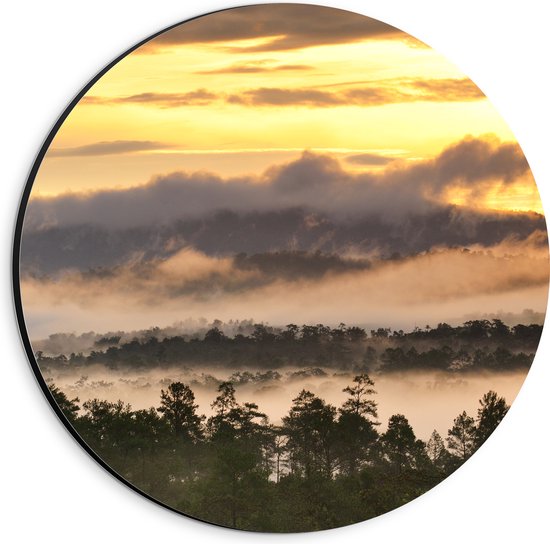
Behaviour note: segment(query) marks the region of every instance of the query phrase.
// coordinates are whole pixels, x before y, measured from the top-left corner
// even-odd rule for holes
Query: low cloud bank
[[[488,188],[509,186],[515,183],[534,184],[528,165],[518,145],[489,138],[467,138],[447,148],[435,158],[412,163],[394,161],[379,173],[353,173],[345,169],[335,158],[305,151],[299,160],[270,168],[260,176],[224,179],[206,172],[180,172],[159,176],[146,185],[122,190],[104,190],[87,194],[67,194],[52,198],[34,198],[29,202],[25,219],[25,229],[35,230],[67,225],[94,224],[109,228],[127,228],[201,217],[222,210],[241,212],[281,210],[291,208],[302,208],[340,217],[378,216],[394,222],[411,215],[428,213],[446,204],[450,193],[459,189],[474,204]]]
[[[93,315],[99,312],[112,328],[127,328],[169,323],[175,320],[203,316],[208,319],[254,319],[282,326],[290,321],[337,324],[341,321],[352,323],[389,323],[392,327],[421,322],[432,323],[473,312],[471,308],[484,307],[486,312],[520,312],[527,306],[543,312],[546,303],[548,279],[547,249],[518,243],[515,254],[511,252],[514,243],[507,241],[508,253],[486,250],[443,249],[404,259],[363,263],[341,261],[318,276],[278,273],[273,264],[248,262],[246,267],[236,259],[210,257],[190,249],[184,249],[169,259],[132,263],[110,269],[84,272],[65,272],[55,278],[26,276],[21,280],[24,305],[31,324],[49,320],[49,333],[64,331],[81,319],[90,321],[85,331],[95,327]]]

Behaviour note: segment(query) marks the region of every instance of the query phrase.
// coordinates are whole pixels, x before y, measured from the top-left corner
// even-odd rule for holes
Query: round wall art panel
[[[515,397],[532,362],[542,331],[548,288],[548,243],[541,203],[529,166],[513,135],[477,86],[431,48],[386,23],[339,9],[299,4],[264,4],[224,10],[175,25],[132,48],[91,81],[61,116],[32,169],[17,222],[14,262],[15,298],[22,334],[35,374],[60,418],[88,452],[111,473],[150,499],[187,516],[230,528],[264,532],[304,532],[340,527],[383,515],[428,491],[466,462],[495,430]]]

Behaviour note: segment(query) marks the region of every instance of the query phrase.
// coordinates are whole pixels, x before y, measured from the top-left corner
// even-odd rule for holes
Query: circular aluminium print
[[[39,382],[67,427],[104,467],[150,499],[194,518],[232,528],[269,532],[314,531],[347,525],[381,515],[421,495],[452,473],[480,447],[504,417],[531,364],[540,337],[547,299],[548,253],[545,219],[531,171],[511,132],[476,85],[425,44],[378,20],[332,8],[295,4],[267,4],[216,12],[169,28],[128,51],[95,78],[69,106],[47,140],[28,181],[17,224],[14,261],[15,298],[24,341]]]

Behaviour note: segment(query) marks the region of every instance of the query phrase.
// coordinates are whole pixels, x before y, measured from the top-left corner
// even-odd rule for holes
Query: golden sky
[[[210,171],[225,178],[252,174],[258,176],[270,166],[298,158],[305,149],[332,155],[342,161],[357,153],[375,157],[365,163],[348,161],[345,168],[356,171],[379,170],[385,167],[383,157],[409,161],[426,160],[439,154],[443,149],[469,135],[476,137],[492,134],[502,141],[515,140],[505,123],[475,85],[439,54],[403,33],[369,18],[336,10],[309,6],[277,5],[225,11],[194,20],[165,33],[129,55],[105,74],[89,91],[64,122],[42,164],[33,189],[32,197],[142,185],[157,175],[178,171]],[[532,178],[527,176],[503,190],[498,181],[476,197],[477,204],[491,208],[541,211],[540,200]],[[450,202],[462,204],[472,196],[458,191],[445,196]]]

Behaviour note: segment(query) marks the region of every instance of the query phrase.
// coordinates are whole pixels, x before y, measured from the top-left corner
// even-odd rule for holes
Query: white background
[[[128,47],[166,26],[192,16],[240,3],[221,1],[188,1],[96,0],[88,2],[38,0],[3,3],[1,19],[2,82],[0,86],[0,151],[2,159],[1,300],[2,359],[0,494],[2,518],[0,534],[4,542],[65,542],[72,540],[83,543],[124,541],[140,543],[200,539],[203,543],[276,541],[327,542],[341,539],[391,543],[405,540],[409,543],[548,542],[550,426],[548,420],[550,329],[546,328],[534,365],[510,413],[487,444],[460,470],[429,493],[398,510],[371,521],[336,530],[303,535],[261,535],[215,528],[172,513],[131,492],[89,458],[56,418],[37,386],[20,344],[12,302],[10,272],[12,236],[18,202],[30,168],[44,138],[70,100],[88,80]],[[548,55],[550,48],[546,2],[539,0],[517,2],[485,0],[455,2],[438,0],[328,1],[325,3],[374,16],[408,32],[440,51],[456,64],[486,93],[511,127],[528,158],[548,210],[550,203],[550,164],[547,132],[550,119]]]

